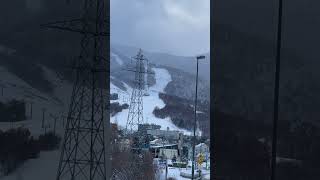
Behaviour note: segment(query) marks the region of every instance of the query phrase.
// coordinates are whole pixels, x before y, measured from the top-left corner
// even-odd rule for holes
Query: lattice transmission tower
[[[76,19],[55,22],[43,25],[48,28],[54,28],[79,33],[82,35],[81,42],[80,54],[72,67],[76,73],[76,78],[74,83],[64,136],[56,180],[105,180],[110,178],[109,165],[109,146],[104,146],[109,139],[108,133],[110,128],[106,106],[109,101],[108,96],[109,83],[107,83],[107,77],[109,77],[109,43],[109,0],[84,0],[83,8],[81,17]]]
[[[126,128],[126,132],[131,135],[134,131],[138,129],[139,124],[143,124],[144,123],[143,112],[143,99],[146,82],[145,74],[153,74],[150,72],[148,72],[147,64],[148,60],[146,58],[143,54],[142,50],[140,49],[138,53],[134,58],[133,56],[133,60],[135,60],[135,69],[128,69],[128,71],[136,72],[135,73],[135,78],[134,82],[135,84],[133,88],[130,100],[129,111],[127,119]]]

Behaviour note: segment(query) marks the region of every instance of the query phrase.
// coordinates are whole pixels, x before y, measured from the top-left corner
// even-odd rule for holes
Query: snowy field
[[[44,123],[47,130],[52,130],[54,123],[54,117],[58,117],[56,124],[56,130],[60,133],[63,129],[62,116],[67,112],[67,108],[70,100],[71,89],[72,91],[72,85],[68,83],[61,82],[55,73],[45,67],[42,67],[46,75],[46,77],[55,87],[53,94],[47,94],[43,93],[32,87],[24,81],[8,71],[4,68],[0,67],[0,78],[1,76],[0,84],[5,85],[4,92],[4,96],[0,96],[0,102],[7,102],[13,99],[20,100],[24,100],[26,104],[26,112],[27,120],[20,122],[0,122],[0,129],[5,130],[14,127],[24,127],[29,129],[34,136],[44,133],[44,129],[42,128],[43,110],[45,110],[44,117],[45,120]],[[32,118],[31,115],[31,105],[32,107]],[[65,92],[70,92],[69,94]]]
[[[166,130],[168,126],[170,130],[177,130],[182,131],[185,135],[189,135],[192,133],[184,129],[179,128],[173,124],[169,117],[164,119],[158,118],[154,116],[153,111],[156,107],[163,108],[165,105],[163,101],[159,97],[159,93],[163,93],[165,88],[170,81],[172,81],[171,76],[167,70],[162,68],[152,68],[155,73],[155,77],[156,83],[149,88],[149,96],[143,96],[143,115],[145,123],[161,125],[161,129]],[[131,95],[132,89],[126,84],[127,91],[124,91],[116,87],[115,85],[111,84],[111,93],[119,93],[119,100],[114,100],[110,102],[118,102],[122,104],[126,103],[129,104],[129,99]],[[128,109],[124,109],[123,111],[118,113],[114,116],[110,117],[112,123],[116,123],[122,128],[126,128],[126,123],[128,116]]]
[[[173,178],[177,180],[190,180],[190,178],[186,178],[181,176],[181,173],[185,173],[190,175],[192,173],[191,162],[190,160],[187,168],[180,168],[172,167],[168,167],[167,178]],[[159,180],[166,180],[166,172],[165,168],[161,168],[163,169],[159,169],[158,174],[156,174],[156,178]],[[202,175],[207,178],[205,179],[210,179],[210,170],[204,169],[205,165],[203,165],[202,169],[201,167]],[[168,163],[170,163],[170,160],[168,160]]]
[[[45,120],[44,124],[47,131],[53,130],[54,120],[53,116],[57,116],[56,127],[57,133],[61,135],[63,132],[63,117],[67,111],[70,100],[70,95],[72,90],[72,86],[70,83],[62,82],[53,71],[45,67],[42,67],[49,82],[52,82],[55,88],[52,94],[46,94],[39,91],[16,76],[8,71],[4,68],[0,67],[0,77],[2,77],[0,83],[5,85],[4,96],[0,96],[0,102],[7,102],[13,99],[21,100],[25,100],[26,104],[26,113],[27,119],[26,121],[10,123],[11,122],[0,122],[0,129],[5,130],[11,128],[23,127],[28,128],[31,132],[32,136],[38,137],[37,136],[44,133],[46,131],[41,127],[42,123],[43,113],[42,109],[46,109],[45,114]],[[58,161],[59,163],[60,150],[55,151],[41,152],[39,158],[35,159],[29,159],[17,169],[17,171],[5,177],[0,177],[1,180],[50,180],[54,180],[56,176]],[[32,118],[31,115],[31,102],[32,104]]]

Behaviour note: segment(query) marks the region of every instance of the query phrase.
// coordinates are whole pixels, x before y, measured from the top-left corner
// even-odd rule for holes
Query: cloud
[[[181,55],[191,55],[208,52],[210,45],[210,8],[209,6],[210,0],[137,0],[111,0],[111,41],[114,42],[143,48],[151,51],[166,52]]]
[[[195,1],[185,1],[180,0],[176,1],[172,0],[164,0],[164,8],[169,18],[171,18],[174,20],[180,21],[182,23],[186,25],[195,25],[198,27],[204,28],[209,27],[210,23],[210,6],[209,1],[205,0]]]

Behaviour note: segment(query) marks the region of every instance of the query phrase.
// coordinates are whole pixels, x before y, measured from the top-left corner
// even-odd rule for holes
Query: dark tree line
[[[110,106],[110,112],[111,116],[113,116],[119,112],[120,112],[124,109],[128,109],[130,107],[128,106],[130,105],[126,104],[121,105],[117,102],[113,103],[111,103]]]
[[[24,162],[29,159],[38,158],[40,151],[44,151],[51,150],[58,148],[60,140],[60,138],[53,133],[49,133],[42,135],[41,134],[37,140],[31,134],[29,130],[24,128],[19,128],[15,129],[10,129],[6,131],[0,131],[0,174],[8,175],[21,165]]]
[[[112,155],[111,161],[112,165],[112,178],[110,179],[137,179],[154,180],[155,178],[155,171],[153,165],[153,158],[150,152],[146,151],[140,152],[142,154],[136,153],[135,153],[129,149],[124,149],[120,148],[120,143],[116,142],[112,144],[112,151],[111,155]]]
[[[185,129],[192,130],[193,128],[194,114],[194,107],[193,109],[194,102],[179,97],[166,94],[162,93],[159,93],[159,97],[165,102],[165,107],[161,108],[156,107],[153,112],[154,115],[159,118],[163,118],[170,117],[173,123],[177,126]],[[197,110],[203,112],[197,114],[197,119],[199,123],[200,128],[203,132],[205,137],[210,135],[210,120],[209,103],[207,102],[198,102],[199,106],[198,104]]]
[[[26,114],[25,116],[26,111],[25,106],[25,102],[16,100],[12,100],[7,103],[4,103],[0,102],[0,122],[13,122],[22,121],[26,119]]]

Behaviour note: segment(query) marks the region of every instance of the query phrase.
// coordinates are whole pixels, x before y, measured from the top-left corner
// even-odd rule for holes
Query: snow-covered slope
[[[145,123],[161,125],[161,129],[167,129],[168,127],[172,130],[178,130],[183,132],[186,134],[190,134],[190,132],[186,130],[179,128],[173,124],[170,118],[161,119],[154,116],[153,111],[156,107],[163,108],[165,105],[163,101],[159,97],[159,93],[163,93],[166,86],[171,81],[171,77],[169,73],[166,69],[160,68],[151,68],[155,73],[155,77],[156,83],[149,88],[149,96],[143,96],[143,115]],[[111,93],[117,93],[121,92],[119,95],[119,100],[115,100],[110,102],[118,102],[121,104],[126,103],[130,103],[127,101],[123,100],[129,98],[132,90],[132,88],[127,85],[127,91],[124,91],[116,87],[115,85],[111,84]],[[126,109],[121,112],[117,113],[115,116],[111,117],[111,122],[116,123],[121,127],[125,128],[129,110]]]
[[[195,58],[196,54],[194,57],[182,56],[174,55],[165,53],[153,52],[144,51],[144,52],[147,58],[148,56],[149,61],[154,64],[167,66],[175,68],[193,74],[197,73],[196,72],[196,62]],[[140,48],[112,43],[111,44],[111,50],[112,52],[117,54],[121,54],[124,56],[130,57],[137,53],[139,49]],[[202,71],[199,71],[199,76],[206,80],[210,81],[210,53],[205,53],[206,59],[201,61],[199,64],[199,69]]]
[[[168,94],[191,100],[195,99],[194,98],[194,92],[189,90],[195,87],[196,61],[194,57],[190,57],[180,56],[162,53],[150,52],[143,50],[144,55],[148,58],[150,66],[161,68],[164,68],[168,70],[172,78],[172,83],[170,83],[164,91]],[[135,66],[135,62],[129,59],[137,53],[139,49],[135,47],[132,47],[115,44],[111,44],[111,55],[110,53],[111,61],[110,65],[111,71],[111,75],[115,77],[116,79],[126,83],[131,86],[133,86],[132,80],[132,72],[126,71],[127,68],[133,69]],[[199,80],[198,89],[199,87],[198,99],[202,101],[207,101],[210,95],[209,91],[210,83],[210,54],[206,53],[205,55],[207,58],[199,63]],[[182,87],[188,87],[186,88],[180,88]]]
[[[111,55],[120,66],[123,65],[123,62],[121,58],[116,54],[111,52]]]
[[[63,116],[67,112],[72,88],[71,83],[60,81],[54,72],[48,68],[43,66],[43,70],[45,71],[46,78],[55,86],[53,94],[47,94],[34,89],[32,86],[16,76],[5,68],[0,67],[0,84],[4,85],[4,96],[0,96],[0,101],[5,102],[9,101],[13,99],[22,100],[26,101],[26,110],[27,120],[25,121],[12,123],[4,122],[0,122],[0,130],[5,130],[14,127],[24,127],[28,128],[34,137],[44,133],[45,129],[41,128],[43,115],[42,109],[46,109],[45,114],[45,126],[47,131],[53,130],[54,120],[52,116],[57,116],[56,128],[56,132],[62,136],[63,130]],[[40,179],[53,180],[55,179],[60,155],[60,150],[55,151],[41,152],[39,158],[35,159],[29,159],[23,164],[13,173],[4,177],[0,177],[1,180],[36,180]],[[32,102],[32,117],[30,116],[31,106]]]
[[[13,99],[25,101],[26,105],[26,113],[27,119],[26,121],[10,123],[6,122],[0,122],[0,129],[5,130],[12,127],[26,127],[31,131],[32,135],[36,136],[44,132],[45,128],[42,128],[43,110],[44,108],[44,123],[47,130],[52,130],[54,123],[54,117],[58,117],[56,125],[56,129],[59,133],[63,129],[62,125],[63,125],[61,116],[67,111],[70,96],[72,88],[72,84],[65,82],[61,82],[54,73],[49,68],[43,67],[47,79],[54,84],[55,88],[53,94],[47,94],[35,89],[29,84],[19,78],[4,68],[0,66],[0,84],[5,85],[4,91],[4,95],[0,97],[0,102],[7,102]],[[31,115],[31,107],[32,109],[32,118]]]

